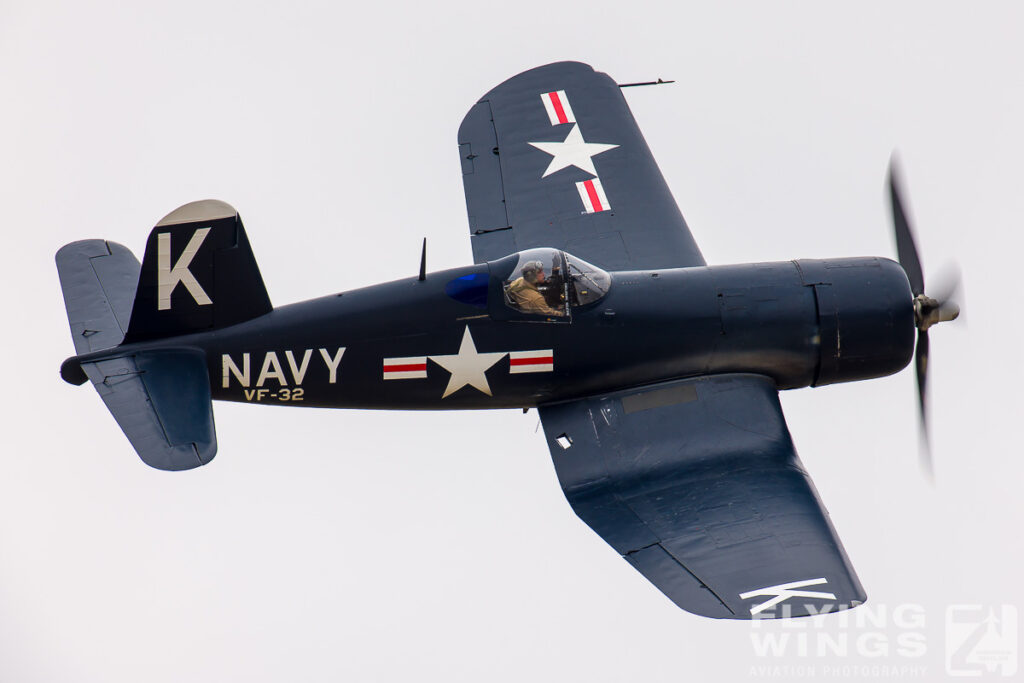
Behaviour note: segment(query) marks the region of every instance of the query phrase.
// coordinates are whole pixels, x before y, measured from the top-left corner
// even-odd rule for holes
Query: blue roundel
[[[482,309],[487,309],[487,297],[489,276],[484,273],[475,273],[452,279],[445,287],[445,294],[458,301]]]

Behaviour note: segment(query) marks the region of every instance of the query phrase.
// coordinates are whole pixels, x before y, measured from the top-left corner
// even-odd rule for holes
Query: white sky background
[[[631,3],[436,3],[407,7],[305,3],[301,9],[250,2],[56,3],[4,1],[0,6],[0,190],[6,253],[3,271],[6,387],[0,400],[0,681],[494,681],[742,680],[759,665],[923,665],[932,681],[943,673],[943,610],[956,603],[1024,605],[1021,583],[1022,380],[1020,291],[1024,173],[1024,12],[1019,3],[860,3],[842,10],[817,3],[702,3],[700,7]],[[57,367],[73,351],[52,255],[66,242],[97,236],[126,244],[141,257],[148,231],[163,214],[188,201],[216,196],[239,208],[273,302],[281,304],[415,274],[423,235],[431,270],[464,265],[471,257],[455,134],[464,112],[488,89],[522,70],[565,58],[588,62],[622,82],[674,77],[676,85],[627,91],[627,98],[709,263],[894,253],[882,183],[889,153],[899,148],[927,275],[956,260],[964,271],[968,325],[945,325],[932,331],[932,397],[937,486],[927,486],[917,468],[913,371],[876,381],[783,393],[783,403],[794,438],[874,606],[923,605],[928,652],[917,659],[853,650],[847,657],[756,656],[749,625],[694,617],[673,606],[573,515],[558,486],[534,412],[418,413],[307,410],[216,404],[220,453],[209,467],[173,475],[144,467],[92,389],[62,383]],[[880,628],[842,624],[836,616],[761,629],[874,637]]]

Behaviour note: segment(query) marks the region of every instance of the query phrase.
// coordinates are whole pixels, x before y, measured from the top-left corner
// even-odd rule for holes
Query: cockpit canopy
[[[521,252],[509,258],[517,257],[515,265],[502,283],[505,305],[521,313],[552,318],[568,318],[572,308],[583,306],[599,301],[608,291],[611,279],[607,272],[560,250],[549,248],[538,248]]]

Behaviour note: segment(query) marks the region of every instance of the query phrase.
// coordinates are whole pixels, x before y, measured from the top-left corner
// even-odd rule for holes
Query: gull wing
[[[539,412],[561,486],[575,513],[681,609],[703,616],[727,619],[802,616],[857,606],[867,598],[810,479],[797,457],[772,379],[760,375],[736,374],[689,379],[541,407]]]
[[[641,133],[617,84],[608,76],[582,63],[561,62],[529,70],[512,78],[487,93],[465,116],[458,137],[474,260],[479,263],[533,247],[558,247],[607,270],[654,269],[705,265],[704,260]]]

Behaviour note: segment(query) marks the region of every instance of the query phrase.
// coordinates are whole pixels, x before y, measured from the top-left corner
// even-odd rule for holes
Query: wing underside
[[[459,145],[474,259],[479,263],[532,247],[558,247],[609,270],[652,269],[705,265],[703,258],[640,131],[617,84],[609,77],[581,63],[563,62],[536,68],[509,79],[486,94],[467,114],[459,130]]]
[[[813,485],[798,458],[783,417],[775,385],[769,378],[755,375],[721,375],[684,380],[540,408],[540,414],[560,483],[575,512],[653,584],[684,610],[713,618],[744,619],[808,615],[856,606],[866,597]]]

